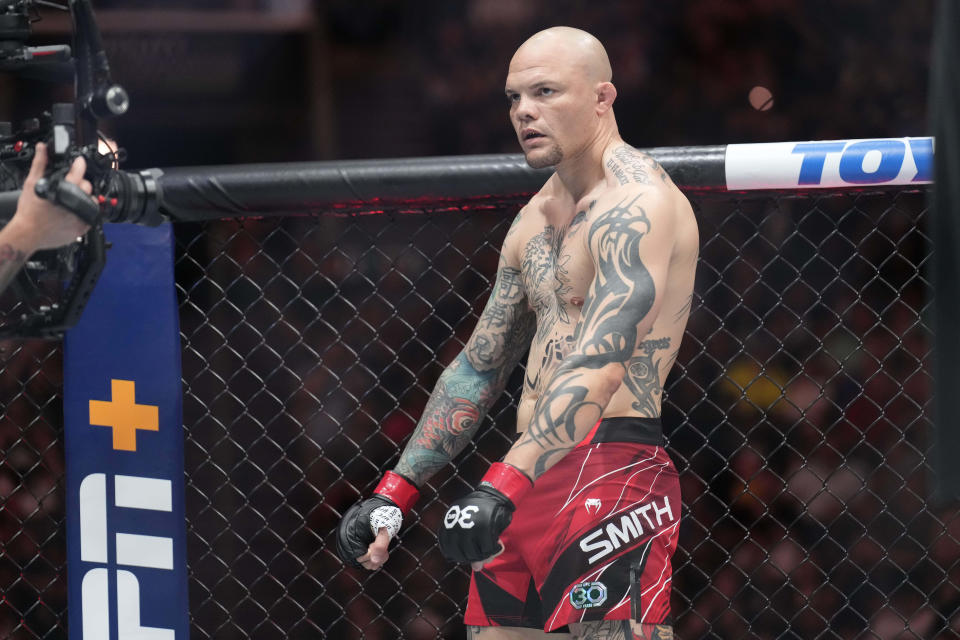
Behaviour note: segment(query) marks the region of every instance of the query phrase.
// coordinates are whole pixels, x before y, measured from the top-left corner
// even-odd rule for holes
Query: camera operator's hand
[[[54,248],[72,243],[87,232],[89,226],[72,213],[36,195],[35,186],[38,180],[44,176],[47,163],[47,147],[42,143],[38,143],[35,150],[35,155],[28,175],[23,185],[15,215],[0,233],[0,245],[10,246],[15,250],[23,253],[26,258],[36,250]],[[64,179],[79,186],[88,195],[92,193],[92,184],[83,178],[86,168],[86,162],[82,157],[78,157],[74,161]]]
[[[89,226],[72,213],[36,195],[34,186],[44,175],[47,163],[47,146],[38,142],[29,173],[23,185],[14,217],[0,230],[0,293],[3,292],[26,261],[36,250],[54,248],[74,242],[88,231]],[[92,194],[92,184],[83,178],[86,168],[85,161],[78,157],[72,165],[64,179],[76,185],[87,194]]]

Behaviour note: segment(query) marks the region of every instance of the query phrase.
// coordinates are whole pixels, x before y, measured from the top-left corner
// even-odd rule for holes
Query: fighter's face
[[[589,135],[594,95],[592,101],[589,85],[575,74],[547,65],[515,64],[516,58],[510,67],[506,83],[505,92],[510,105],[510,119],[529,165],[535,168],[554,166],[564,159],[565,155],[575,153],[583,146]]]

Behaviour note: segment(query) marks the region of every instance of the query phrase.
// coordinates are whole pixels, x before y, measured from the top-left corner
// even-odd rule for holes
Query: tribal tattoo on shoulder
[[[606,164],[607,169],[615,176],[620,184],[636,183],[648,185],[654,185],[654,177],[659,177],[662,183],[668,182],[668,176],[659,163],[649,155],[641,152],[629,145],[623,145],[613,150]]]
[[[397,472],[420,484],[453,459],[473,437],[487,412],[502,391],[511,372],[527,350],[535,328],[535,318],[528,305],[518,269],[501,266],[489,300],[466,347],[442,373],[426,406],[415,430],[396,467]]]
[[[583,334],[574,336],[580,340],[584,354],[589,354],[595,369],[612,362],[623,363],[631,356],[637,344],[637,325],[653,306],[655,295],[654,282],[641,257],[640,241],[650,232],[651,223],[643,208],[637,204],[640,195],[623,201],[597,217],[590,228],[590,244],[597,247],[597,275],[583,307],[582,323],[577,330]]]
[[[552,463],[555,458],[564,454],[575,444],[577,422],[599,419],[603,408],[584,379],[585,372],[614,364],[627,368],[638,343],[638,325],[652,308],[656,293],[653,279],[642,260],[640,243],[651,230],[651,221],[637,201],[643,196],[639,195],[624,200],[597,216],[590,226],[588,241],[596,253],[597,272],[584,304],[581,319],[574,332],[580,351],[564,359],[550,384],[538,401],[531,424],[516,446],[537,446],[543,450],[536,464],[535,476],[541,475]]]

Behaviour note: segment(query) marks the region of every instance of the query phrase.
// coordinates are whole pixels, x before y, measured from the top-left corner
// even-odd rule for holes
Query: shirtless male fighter
[[[456,501],[447,511],[439,535],[441,550],[450,561],[473,564],[465,620],[470,638],[483,640],[548,638],[545,632],[560,630],[577,639],[673,638],[670,610],[671,559],[676,547],[681,504],[677,472],[663,448],[660,420],[662,384],[675,361],[691,306],[699,241],[697,223],[688,201],[654,160],[621,140],[612,108],[616,95],[607,54],[598,39],[578,29],[555,27],[535,34],[520,47],[511,60],[505,88],[512,124],[531,167],[555,167],[555,172],[517,216],[504,241],[492,294],[467,345],[442,373],[419,422],[394,471],[387,472],[372,497],[347,511],[338,529],[338,549],[346,562],[375,571],[387,560],[389,542],[418,496],[416,488],[465,448],[519,360],[529,348],[524,387],[517,414],[518,438],[502,460],[492,465],[477,490]]]

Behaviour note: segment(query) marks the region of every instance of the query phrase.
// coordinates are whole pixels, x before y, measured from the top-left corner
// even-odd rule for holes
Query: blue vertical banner
[[[111,243],[105,268],[79,323],[67,333],[64,350],[64,397],[67,505],[69,628],[71,638],[90,640],[188,640],[189,636],[184,488],[180,346],[177,302],[173,277],[173,236],[170,224],[154,228],[131,225],[105,225],[106,240]]]

